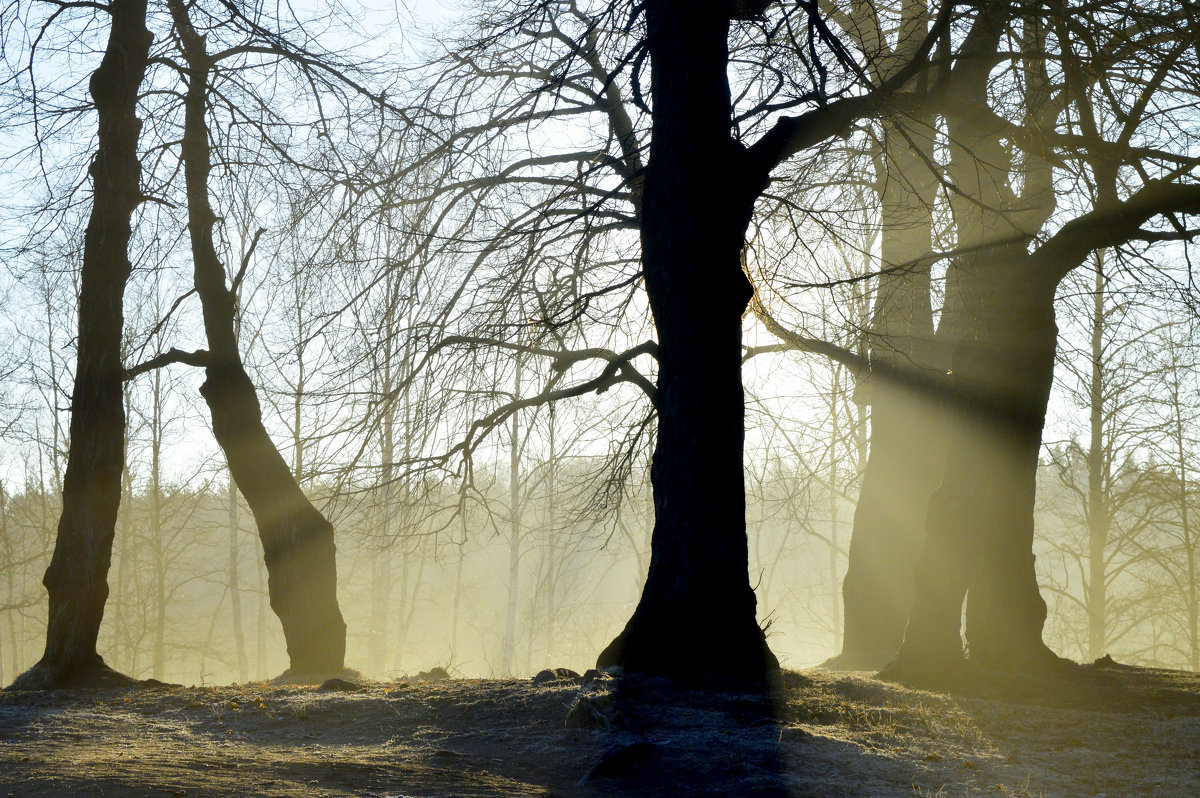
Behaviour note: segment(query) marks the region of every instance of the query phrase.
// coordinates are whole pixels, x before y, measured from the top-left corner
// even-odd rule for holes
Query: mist
[[[36,794],[131,788],[206,794],[254,791],[207,769],[227,746],[271,777],[267,794],[289,795],[314,782],[354,795],[412,785],[418,794],[949,794],[1123,794],[1160,774],[1154,759],[1195,740],[1200,664],[1200,341],[1193,262],[1200,205],[1200,18],[1192,4],[1166,0],[1028,3],[525,0],[377,6],[332,0],[280,6],[213,0],[12,1],[0,11],[0,717],[15,718],[0,750]],[[1136,774],[1103,760],[1122,726],[1141,729]],[[1087,714],[1086,740],[1055,727],[1054,709]],[[180,785],[145,745],[184,757]],[[59,746],[74,733],[109,741],[91,751]],[[1196,793],[1193,773],[1163,786],[1164,794]],[[327,745],[342,764],[309,780]],[[1181,744],[1158,742],[1160,708]]]

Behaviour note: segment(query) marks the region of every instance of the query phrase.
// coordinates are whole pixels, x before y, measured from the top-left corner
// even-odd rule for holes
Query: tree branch
[[[123,380],[128,381],[143,373],[175,363],[182,363],[197,367],[207,367],[209,360],[209,353],[205,350],[197,350],[189,352],[175,348],[172,348],[166,352],[156,356],[136,366],[123,370]]]
[[[1031,256],[1034,264],[1052,278],[1060,280],[1094,250],[1120,246],[1132,240],[1144,240],[1148,234],[1140,226],[1155,216],[1173,213],[1186,214],[1200,214],[1200,185],[1154,181],[1148,183],[1126,200],[1094,210],[1068,222]]]
[[[954,2],[945,2],[927,35],[911,60],[883,83],[863,95],[839,100],[799,116],[783,117],[755,143],[748,148],[752,167],[763,183],[769,180],[770,173],[781,163],[802,150],[835,136],[847,134],[853,123],[868,113],[880,111],[896,101],[897,96],[907,83],[929,66],[928,57],[935,43],[948,29]]]

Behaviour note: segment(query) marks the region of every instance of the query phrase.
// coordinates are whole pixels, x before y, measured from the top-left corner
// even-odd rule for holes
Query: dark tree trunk
[[[1038,457],[1053,378],[1057,333],[1054,306],[1055,281],[1023,270],[1013,270],[1001,286],[994,286],[983,311],[985,323],[980,340],[971,343],[963,364],[968,379],[993,400],[981,423],[983,434],[990,437],[991,448],[981,451],[982,479],[974,482],[979,509],[977,550],[967,609],[966,635],[972,662],[1007,669],[1035,667],[1059,661],[1041,641],[1047,610],[1036,580],[1033,551],[1035,494]],[[959,487],[965,494],[969,485]]]
[[[137,146],[142,123],[136,114],[139,87],[144,77],[152,38],[146,27],[146,0],[113,0],[110,9],[112,25],[105,54],[89,85],[99,116],[98,150],[89,170],[93,181],[93,205],[85,237],[78,312],[79,323],[77,367],[72,397],[68,462],[63,488],[63,505],[54,554],[43,581],[50,595],[46,651],[40,661],[11,685],[20,690],[129,682],[106,666],[95,648],[108,592],[107,580],[121,491],[125,428],[121,349],[124,289],[131,271],[128,249],[131,232],[131,217],[142,200]]]
[[[645,184],[641,231],[645,280],[659,340],[658,435],[651,470],[656,520],[651,542],[651,561],[641,600],[624,630],[601,654],[598,664],[692,681],[709,678],[757,683],[777,665],[756,622],[756,597],[749,583],[743,466],[744,402],[741,381],[741,324],[752,290],[741,268],[741,252],[754,201],[763,186],[750,184],[746,150],[731,137],[729,84],[727,78],[729,11],[718,4],[659,0],[647,3],[648,43],[652,60],[653,130]]]
[[[183,152],[196,291],[201,300],[209,350],[205,381],[200,390],[209,407],[215,436],[225,454],[234,480],[255,517],[264,550],[271,606],[282,623],[290,660],[289,677],[303,678],[341,672],[344,668],[345,626],[337,601],[334,533],[331,525],[306,497],[264,427],[256,391],[241,361],[235,329],[236,296],[226,285],[224,268],[213,244],[215,217],[208,199],[210,156],[205,112],[208,78],[213,65],[201,37],[192,29],[181,0],[168,2],[189,64]]]
[[[926,545],[916,568],[916,595],[898,664],[901,671],[936,676],[963,662],[961,627],[963,600],[968,590],[967,635],[971,661],[991,668],[1028,669],[1059,661],[1040,640],[1047,609],[1037,587],[1033,552],[1033,515],[1038,455],[1052,380],[1057,333],[1053,303],[1056,280],[1029,267],[1023,247],[1006,247],[975,260],[968,275],[961,278],[964,320],[952,362],[956,403],[942,484],[930,502]]]

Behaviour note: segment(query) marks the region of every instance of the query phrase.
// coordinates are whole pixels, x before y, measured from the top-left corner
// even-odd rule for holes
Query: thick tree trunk
[[[651,471],[656,516],[648,575],[639,603],[623,632],[601,653],[599,664],[687,680],[706,679],[758,682],[777,664],[756,621],[756,598],[749,583],[743,466],[744,408],[741,380],[741,322],[752,292],[739,260],[755,197],[763,186],[747,184],[746,151],[730,136],[730,98],[727,74],[729,18],[719,5],[659,0],[647,3],[648,43],[652,57],[653,131],[646,177],[641,234],[646,285],[659,339],[658,434]]]
[[[79,300],[78,360],[72,396],[68,464],[63,487],[63,506],[53,558],[43,580],[50,596],[46,651],[40,661],[11,685],[18,689],[42,689],[129,681],[107,668],[95,648],[108,591],[107,578],[120,499],[125,427],[121,349],[124,291],[131,269],[128,253],[132,215],[142,200],[137,146],[142,123],[136,115],[139,88],[145,73],[152,37],[146,27],[146,0],[114,0],[109,7],[112,22],[110,37],[100,65],[91,78],[90,89],[99,117],[98,150],[89,170],[93,181],[93,205],[85,237]]]
[[[948,426],[934,399],[901,377],[930,377],[946,370],[933,345],[934,336],[929,264],[913,262],[932,250],[932,208],[939,182],[934,172],[934,119],[918,112],[881,121],[882,139],[873,154],[880,211],[882,271],[877,282],[868,340],[872,374],[863,396],[871,405],[870,449],[855,510],[847,571],[843,584],[845,623],[842,651],[825,665],[849,669],[879,668],[891,659],[899,648],[913,594],[912,573],[922,545],[928,501],[939,481]],[[870,4],[856,4],[849,10],[854,22],[847,32],[865,52],[873,53],[867,67],[878,82],[884,81],[913,59],[930,25],[928,0],[906,0],[898,4],[899,20],[893,44],[881,11]]]
[[[950,161],[947,172],[957,189],[951,200],[959,248],[977,248],[952,265],[955,305],[944,310],[939,337],[956,339],[951,369],[955,402],[947,411],[952,423],[942,483],[929,504],[926,544],[916,568],[916,594],[900,655],[890,673],[935,679],[963,663],[961,624],[963,599],[968,589],[967,636],[972,661],[993,668],[1030,668],[1058,661],[1040,640],[1046,609],[1037,587],[1032,549],[1034,497],[1039,449],[1053,373],[1057,333],[1053,301],[1057,283],[1074,264],[1045,263],[1027,247],[1055,208],[1050,169],[1044,161],[1029,154],[1017,165],[1004,141],[1004,130],[985,114],[955,113],[948,117]],[[963,44],[953,77],[954,105],[963,110],[986,102],[988,76],[1012,11],[1004,5],[985,5]],[[1025,61],[1026,124],[1041,125],[1047,112],[1048,80],[1040,57]],[[1044,52],[1042,28],[1028,19],[1022,26],[1022,50],[1035,54]],[[1023,185],[1018,196],[1009,177],[1019,169]]]
[[[967,378],[993,399],[992,407],[980,418],[981,431],[993,445],[979,452],[984,480],[974,483],[979,510],[975,570],[968,600],[966,634],[972,663],[1007,669],[1027,669],[1059,661],[1041,641],[1047,610],[1038,588],[1034,564],[1034,513],[1037,466],[1048,401],[1052,385],[1057,333],[1054,309],[1055,283],[1031,274],[1009,273],[1004,286],[997,286],[987,304],[983,339],[972,343],[965,362]]]
[[[934,343],[929,264],[913,263],[932,249],[932,201],[936,183],[927,165],[932,159],[931,129],[917,122],[906,136],[890,125],[880,164],[881,253],[884,270],[879,278],[870,341],[872,372],[869,388],[871,411],[870,451],[856,508],[847,569],[843,584],[845,623],[842,653],[827,664],[843,669],[872,669],[884,666],[899,650],[913,596],[913,571],[923,543],[928,502],[940,479],[947,431],[944,409],[927,393],[913,387],[913,375],[933,378],[946,369]],[[927,160],[911,150],[923,145]]]
[[[963,662],[961,627],[963,600],[970,587],[967,615],[967,638],[971,661],[991,668],[1026,669],[1058,661],[1040,640],[1047,609],[1037,587],[1032,549],[1035,484],[1039,450],[1052,378],[1057,335],[1053,303],[1055,282],[1020,266],[1027,261],[1023,249],[1009,247],[975,260],[961,284],[964,324],[952,361],[956,400],[942,485],[930,501],[926,544],[916,568],[916,594],[896,672],[936,676]]]
[[[209,351],[205,381],[200,390],[209,407],[215,436],[226,456],[232,476],[254,515],[263,545],[271,605],[282,624],[290,660],[287,677],[301,679],[341,672],[344,668],[345,626],[336,597],[335,547],[332,526],[307,499],[264,427],[255,388],[242,363],[235,331],[236,297],[225,285],[225,271],[213,243],[214,214],[207,199],[210,157],[205,114],[208,78],[213,64],[204,49],[204,42],[191,27],[181,0],[172,0],[168,3],[182,41],[189,69],[182,150],[187,188],[189,222],[196,291],[201,300]]]

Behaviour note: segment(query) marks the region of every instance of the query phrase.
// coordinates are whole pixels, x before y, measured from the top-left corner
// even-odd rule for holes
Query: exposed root
[[[110,668],[98,655],[94,660],[82,666],[70,667],[57,664],[38,663],[22,674],[10,685],[5,689],[10,690],[43,690],[135,687],[144,683]],[[150,679],[149,685],[157,686],[162,683]]]
[[[301,672],[289,668],[278,676],[270,680],[271,685],[321,685],[331,680],[343,680],[349,682],[360,682],[363,678],[361,673],[353,669],[348,668],[336,671],[315,672],[311,671]]]

